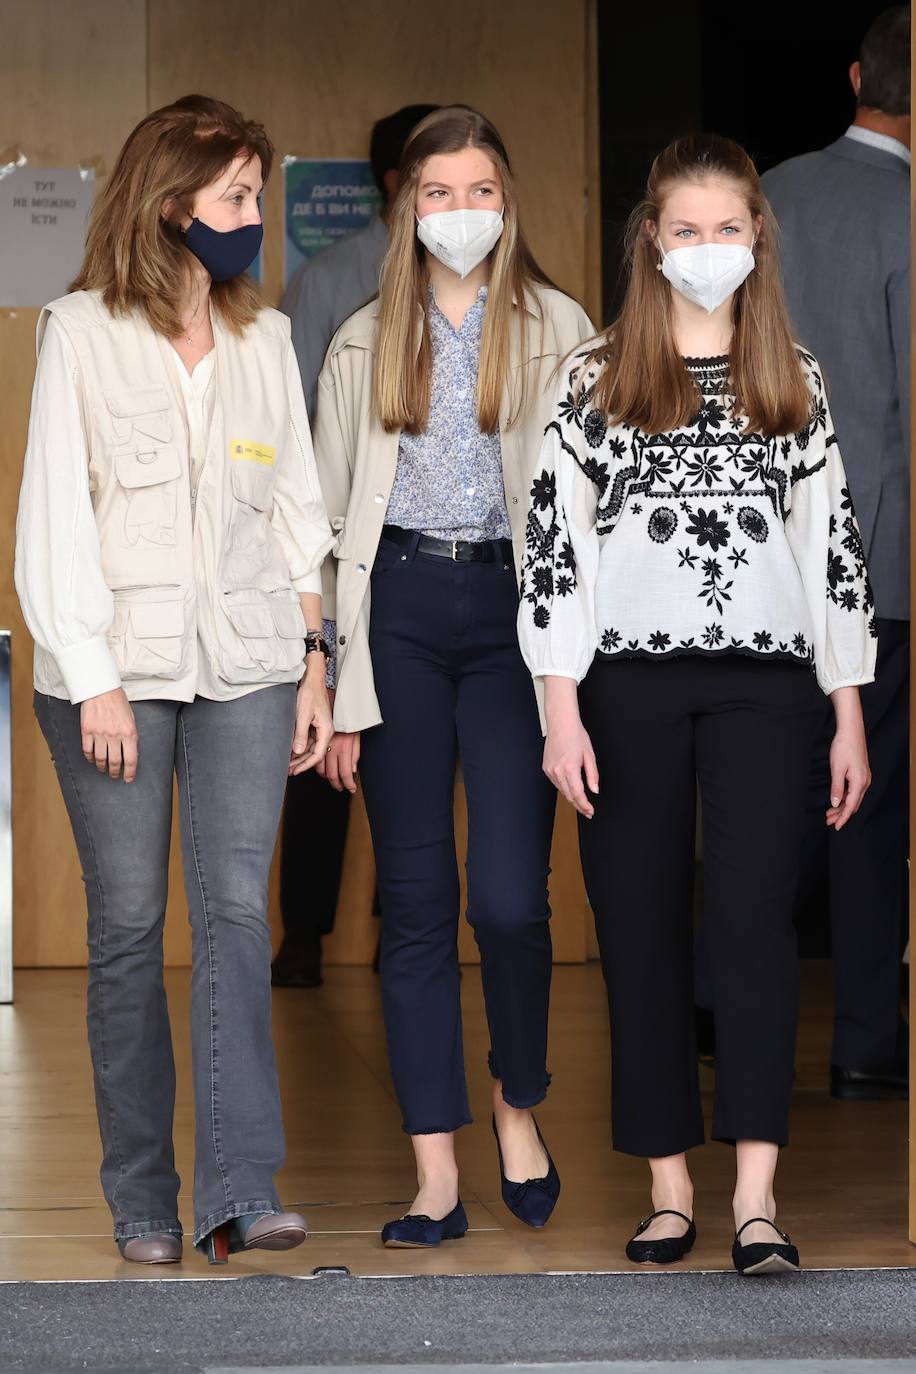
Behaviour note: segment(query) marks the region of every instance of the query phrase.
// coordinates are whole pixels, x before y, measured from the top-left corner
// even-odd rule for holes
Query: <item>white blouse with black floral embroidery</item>
[[[824,693],[873,681],[876,652],[875,614],[861,539],[817,361],[798,349],[812,396],[810,421],[799,433],[781,438],[743,432],[734,417],[727,358],[684,359],[703,400],[690,426],[654,436],[629,426],[611,424],[590,404],[597,372],[584,353],[572,358],[564,368],[531,491],[519,623],[521,648],[533,676],[585,677],[595,655],[667,658],[674,655],[735,653],[811,663]]]

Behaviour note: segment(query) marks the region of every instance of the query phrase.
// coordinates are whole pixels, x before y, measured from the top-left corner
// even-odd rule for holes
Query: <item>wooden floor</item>
[[[279,1180],[284,1203],[306,1213],[313,1233],[303,1248],[286,1254],[234,1257],[227,1268],[211,1269],[187,1244],[184,1264],[159,1269],[126,1264],[118,1256],[97,1181],[99,1150],[84,1032],[84,974],[74,971],[19,972],[16,1005],[0,1008],[0,1280],[236,1277],[265,1271],[302,1275],[322,1265],[345,1265],[358,1274],[628,1270],[622,1247],[647,1205],[645,1165],[610,1151],[608,1143],[608,1053],[603,986],[596,965],[557,967],[552,1006],[552,1095],[538,1116],[563,1176],[563,1195],[549,1228],[535,1233],[514,1220],[499,1200],[498,1174],[489,1120],[485,1025],[477,969],[467,968],[463,979],[470,1092],[478,1122],[460,1136],[462,1190],[472,1228],[467,1238],[430,1252],[384,1250],[378,1240],[378,1228],[412,1199],[411,1154],[389,1083],[375,976],[367,969],[331,968],[322,990],[275,992],[275,1022],[286,1114],[289,1162]],[[904,1104],[847,1104],[831,1101],[826,1090],[829,1049],[829,986],[826,966],[807,963],[792,1145],[784,1154],[780,1174],[780,1216],[810,1267],[915,1265],[916,1250],[906,1238],[906,1114]],[[686,1265],[699,1269],[728,1268],[731,1237],[729,1190],[732,1151],[710,1144],[693,1154],[699,1241]],[[181,969],[168,977],[180,1079],[175,1145],[182,1177],[191,1178],[192,1115],[188,1092],[187,973]],[[181,1206],[185,1226],[192,1226],[190,1198]],[[702,1070],[707,1107],[713,1074]]]

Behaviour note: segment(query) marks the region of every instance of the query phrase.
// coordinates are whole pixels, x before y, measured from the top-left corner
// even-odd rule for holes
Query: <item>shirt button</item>
[[[470,496],[474,495],[477,489],[473,486],[466,489],[466,494]]]

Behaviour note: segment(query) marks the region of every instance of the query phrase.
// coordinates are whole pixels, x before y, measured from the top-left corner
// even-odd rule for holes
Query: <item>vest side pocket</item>
[[[176,679],[182,675],[185,655],[185,609],[180,586],[139,586],[114,592],[115,605],[113,622],[108,635],[108,642],[122,677],[125,681],[140,678]]]
[[[306,628],[300,604],[295,592],[288,589],[270,591],[246,588],[222,593],[221,604],[226,623],[217,628],[221,646],[220,675],[230,686],[284,679],[303,663]]]

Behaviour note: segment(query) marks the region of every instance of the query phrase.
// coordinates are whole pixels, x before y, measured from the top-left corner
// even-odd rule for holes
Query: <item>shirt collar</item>
[[[536,319],[540,318],[539,312],[535,303],[528,292],[525,292],[523,300],[523,306],[527,313]],[[488,287],[481,287],[478,293],[478,302],[482,299],[486,300],[488,295]],[[431,282],[428,287],[428,300],[435,304],[434,294]],[[513,294],[512,305],[518,309],[519,302],[517,296]]]
[[[482,317],[488,296],[488,290],[487,286],[481,286],[478,290],[475,301],[469,308],[459,330],[455,330],[441,310],[436,300],[433,285],[429,282],[427,294],[428,310],[433,326],[439,328],[443,327],[457,334],[461,334],[464,330],[466,325],[478,314]]]
[[[893,137],[853,124],[845,131],[845,136],[855,141],[890,153],[902,159],[907,165],[911,165],[911,153],[904,143]]]

